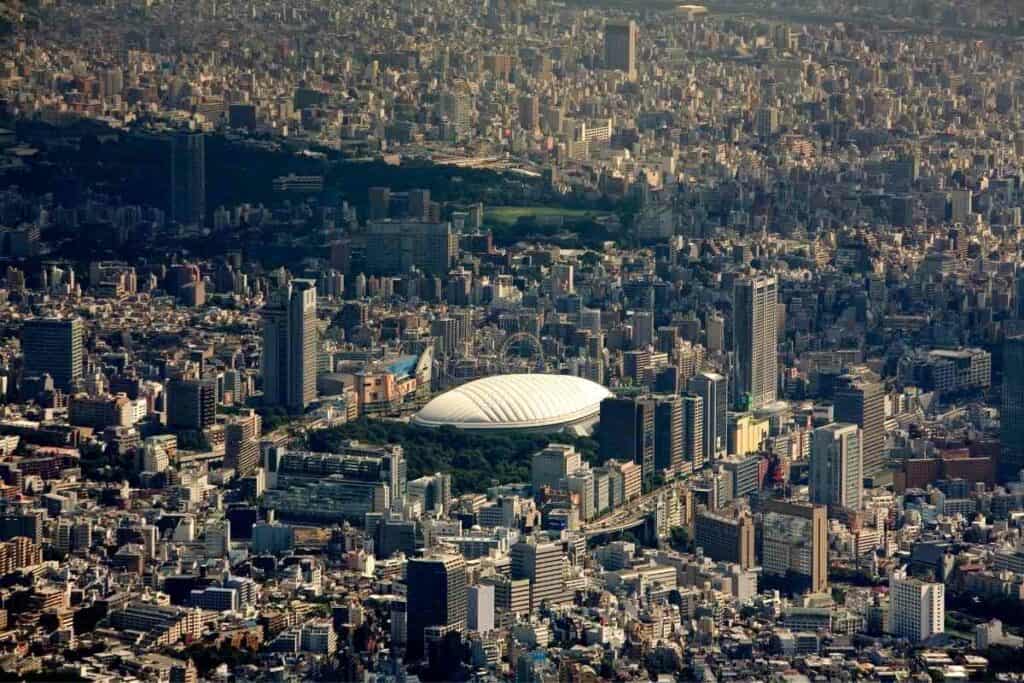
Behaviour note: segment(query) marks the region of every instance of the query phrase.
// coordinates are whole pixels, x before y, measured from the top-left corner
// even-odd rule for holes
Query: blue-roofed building
[[[431,346],[420,355],[404,355],[393,358],[374,366],[367,367],[355,374],[355,387],[360,414],[367,415],[399,412],[404,406],[415,407],[420,399],[426,398],[429,394],[432,374],[433,350]]]
[[[405,355],[398,358],[386,366],[388,370],[398,379],[410,377],[415,375],[416,367],[420,356],[414,355]]]

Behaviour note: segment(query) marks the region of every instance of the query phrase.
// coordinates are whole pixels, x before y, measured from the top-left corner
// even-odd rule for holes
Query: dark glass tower
[[[429,557],[409,559],[406,578],[408,611],[407,660],[419,659],[424,653],[424,629],[431,626],[440,626],[462,631],[466,628],[468,609],[467,599],[468,583],[465,562],[460,555],[438,555]]]
[[[205,154],[205,141],[202,133],[194,131],[182,131],[173,137],[171,143],[171,219],[185,225],[203,225],[205,217],[206,207]]]
[[[24,376],[40,376],[48,373],[54,382],[54,387],[68,392],[83,374],[83,328],[81,320],[48,318],[29,320],[22,326],[21,343],[24,356]]]
[[[602,401],[600,411],[600,438],[602,455],[606,458],[630,459],[641,467],[643,492],[650,491],[654,484],[655,462],[655,404],[653,400],[641,398],[609,398]]]
[[[1001,406],[1001,430],[1002,452],[1000,464],[1000,479],[1004,481],[1017,479],[1020,469],[1024,469],[1024,335],[1005,339],[1003,350],[1003,372]]]
[[[834,394],[835,421],[855,424],[862,429],[862,453],[863,473],[864,477],[873,477],[886,469],[884,412],[885,393],[881,383],[851,375],[844,375],[838,378]]]

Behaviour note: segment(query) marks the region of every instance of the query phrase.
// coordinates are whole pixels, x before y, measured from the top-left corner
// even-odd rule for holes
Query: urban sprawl
[[[531,0],[11,0],[0,5],[0,670],[5,681],[539,681],[1024,681],[1024,11],[1019,2],[790,0],[693,4]]]

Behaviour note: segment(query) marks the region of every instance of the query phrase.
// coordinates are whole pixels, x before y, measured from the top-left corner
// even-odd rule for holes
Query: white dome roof
[[[412,418],[413,424],[425,427],[439,427],[447,425],[464,429],[503,429],[555,427],[580,421],[598,414],[602,400],[611,394],[605,387],[583,378],[566,375],[536,374],[511,374],[483,378],[455,388],[433,399]]]

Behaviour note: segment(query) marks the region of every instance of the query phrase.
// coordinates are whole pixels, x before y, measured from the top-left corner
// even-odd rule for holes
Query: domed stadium
[[[612,395],[605,387],[584,378],[566,375],[538,374],[509,374],[482,378],[450,390],[432,399],[412,419],[412,424],[423,428],[437,428],[449,426],[464,430],[554,432],[569,428],[579,433],[587,433],[599,417],[601,400]]]

